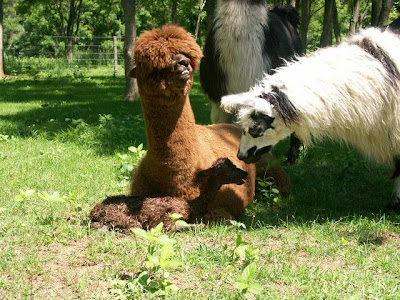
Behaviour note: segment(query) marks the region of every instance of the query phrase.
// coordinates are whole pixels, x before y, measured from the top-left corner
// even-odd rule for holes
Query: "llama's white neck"
[[[246,91],[257,82],[262,79],[264,73],[271,69],[269,60],[263,56],[263,47],[265,39],[264,30],[267,24],[267,18],[268,8],[265,1],[259,1],[259,4],[249,3],[252,1],[219,1],[217,5],[215,26],[216,30],[215,35],[217,49],[220,54],[220,64],[227,78],[227,90],[229,94],[240,93]]]

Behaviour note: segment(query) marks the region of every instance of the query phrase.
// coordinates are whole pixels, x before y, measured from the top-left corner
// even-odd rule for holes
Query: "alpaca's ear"
[[[133,78],[137,78],[136,75],[136,67],[134,67],[128,74],[127,76]]]

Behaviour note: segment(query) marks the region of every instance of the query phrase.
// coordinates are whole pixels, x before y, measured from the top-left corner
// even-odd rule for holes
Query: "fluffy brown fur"
[[[196,177],[201,187],[200,197],[188,202],[179,197],[162,197],[148,198],[137,196],[126,196],[122,195],[109,197],[101,203],[97,204],[90,213],[93,227],[98,228],[104,227],[108,229],[118,228],[127,233],[131,227],[148,228],[152,228],[163,222],[167,230],[174,227],[174,222],[169,215],[172,213],[181,213],[183,220],[190,222],[194,222],[204,218],[206,222],[214,220],[218,218],[230,218],[225,212],[219,213],[215,211],[207,215],[211,220],[206,217],[209,206],[215,199],[215,197],[222,185],[231,183],[240,185],[243,184],[248,173],[238,168],[228,158],[220,158],[209,169],[199,172]]]
[[[236,155],[239,147],[241,132],[240,127],[229,124],[223,124],[208,126],[196,125],[194,116],[189,99],[189,94],[193,81],[192,73],[198,66],[202,53],[192,36],[182,28],[172,25],[167,25],[162,28],[144,32],[137,41],[134,49],[136,68],[130,72],[130,76],[137,78],[142,107],[145,120],[148,148],[147,154],[133,175],[131,186],[131,195],[135,196],[158,197],[177,197],[189,202],[199,197],[201,188],[195,174],[209,168],[219,157],[226,157],[248,173],[248,177],[243,185],[228,184],[220,189],[210,209],[223,212],[234,217],[243,215],[245,208],[254,200],[256,168],[254,164],[248,165],[239,160]],[[285,192],[290,189],[290,183],[287,176],[281,168],[275,168],[273,175],[280,188]]]

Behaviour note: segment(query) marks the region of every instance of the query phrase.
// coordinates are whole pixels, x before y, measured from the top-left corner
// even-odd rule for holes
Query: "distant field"
[[[45,72],[35,76],[21,76],[0,82],[0,299],[149,299],[159,297],[177,299],[400,299],[400,214],[384,211],[391,195],[390,166],[379,166],[366,161],[353,150],[328,141],[303,150],[297,165],[285,167],[293,183],[292,193],[286,198],[262,186],[264,192],[237,223],[217,224],[208,227],[170,235],[175,244],[170,258],[179,261],[177,268],[161,268],[155,276],[153,289],[135,280],[142,270],[150,271],[148,242],[116,232],[103,232],[91,229],[88,214],[92,207],[108,195],[126,193],[129,169],[137,164],[137,155],[127,149],[131,146],[146,145],[140,102],[128,102],[123,99],[124,77],[115,78],[103,70],[91,70],[84,73],[72,72],[63,76],[55,76]],[[190,96],[198,123],[208,124],[210,107],[196,80]],[[276,146],[275,155],[283,158],[288,142]]]

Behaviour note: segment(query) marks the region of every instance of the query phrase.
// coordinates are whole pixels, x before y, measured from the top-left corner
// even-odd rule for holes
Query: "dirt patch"
[[[44,263],[42,267],[44,271],[41,275],[31,279],[31,284],[32,288],[31,293],[32,297],[38,299],[67,299],[87,297],[95,295],[103,295],[107,294],[110,287],[109,281],[100,277],[105,266],[103,263],[90,263],[84,255],[89,249],[89,239],[85,239],[72,242],[68,245],[54,245],[38,251],[43,252],[41,256],[50,258]]]

